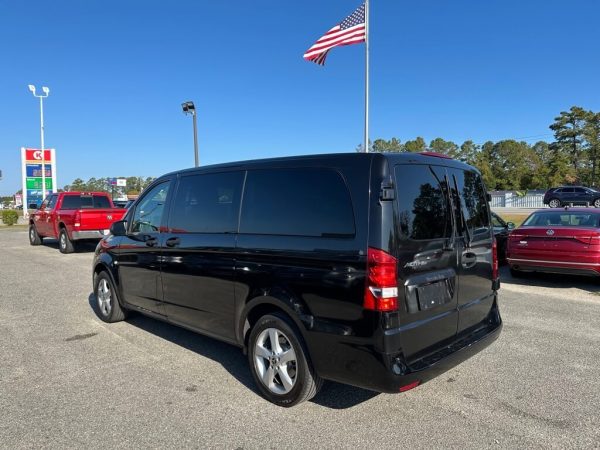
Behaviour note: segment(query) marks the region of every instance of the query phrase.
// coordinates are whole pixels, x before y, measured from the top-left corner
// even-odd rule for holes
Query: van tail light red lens
[[[399,392],[403,392],[407,391],[416,387],[420,384],[420,381],[418,380],[404,386],[402,386],[399,388]]]
[[[367,275],[366,286],[364,296],[364,308],[369,310],[380,311],[394,311],[398,309],[397,259],[380,249],[369,248],[367,255]]]
[[[499,277],[499,266],[498,253],[497,242],[495,238],[494,237],[492,248],[493,259],[492,264],[492,279],[495,280]]]

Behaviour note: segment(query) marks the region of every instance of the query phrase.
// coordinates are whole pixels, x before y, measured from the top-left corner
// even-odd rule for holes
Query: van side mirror
[[[38,209],[38,207],[36,203],[31,203],[28,205],[29,209]]]
[[[512,222],[507,222],[507,228],[508,230],[512,230],[516,227],[514,223]]]
[[[110,231],[113,236],[125,236],[126,234],[126,222],[124,221],[117,221],[112,224],[110,228]]]

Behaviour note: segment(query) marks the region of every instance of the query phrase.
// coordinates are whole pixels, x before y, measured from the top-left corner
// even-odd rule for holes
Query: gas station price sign
[[[54,149],[47,149],[43,152],[38,149],[22,148],[21,152],[22,166],[23,204],[28,205],[34,203],[39,206],[43,200],[43,193],[42,184],[43,176],[45,176],[45,182],[46,194],[57,192],[56,173],[56,158]]]

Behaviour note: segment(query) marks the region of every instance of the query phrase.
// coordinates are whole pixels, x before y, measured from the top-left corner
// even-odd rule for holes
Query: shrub
[[[10,226],[14,225],[17,223],[18,219],[18,215],[16,211],[14,210],[2,210],[2,220],[5,225]]]

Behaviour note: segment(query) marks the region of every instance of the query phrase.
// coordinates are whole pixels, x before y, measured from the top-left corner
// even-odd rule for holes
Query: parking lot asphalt
[[[501,309],[504,321],[503,335],[489,348],[440,377],[402,395],[381,394],[328,382],[314,400],[290,409],[279,408],[263,400],[255,391],[245,357],[238,348],[139,315],[119,324],[106,324],[97,319],[90,305],[93,246],[76,254],[61,255],[52,240],[40,247],[29,247],[25,231],[0,230],[0,448],[163,448],[167,447],[248,449],[261,448],[600,448],[600,283],[572,277],[541,276],[512,280],[505,267],[502,272]]]

